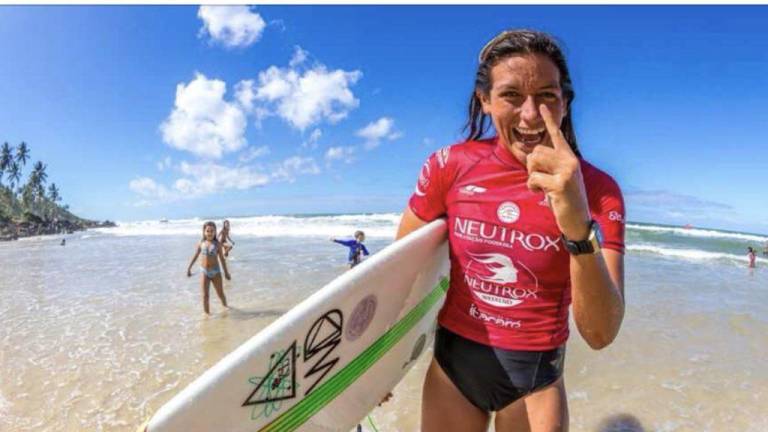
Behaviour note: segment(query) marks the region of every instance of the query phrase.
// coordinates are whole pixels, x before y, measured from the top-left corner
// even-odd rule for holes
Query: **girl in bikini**
[[[220,244],[216,237],[217,230],[214,222],[208,221],[203,226],[203,236],[201,241],[197,244],[195,253],[188,267],[187,274],[188,278],[192,276],[191,269],[199,255],[203,255],[201,262],[201,285],[203,296],[203,306],[205,314],[209,314],[209,293],[210,283],[213,282],[214,288],[224,307],[228,307],[225,295],[223,291],[223,284],[219,262],[219,260],[224,271],[224,276],[230,281],[230,276]]]
[[[233,247],[235,243],[230,236],[230,224],[229,220],[224,220],[223,224],[223,228],[219,234],[218,238],[224,250],[224,256],[228,258],[228,254]]]

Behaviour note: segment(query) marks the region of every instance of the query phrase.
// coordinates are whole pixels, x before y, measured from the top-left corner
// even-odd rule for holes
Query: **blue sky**
[[[765,35],[768,7],[662,6],[266,6],[234,9],[187,7],[38,7],[0,7],[0,141],[29,143],[32,161],[42,160],[73,211],[88,218],[125,220],[234,215],[402,211],[423,161],[430,152],[460,139],[479,49],[500,30],[523,26],[551,32],[564,43],[577,95],[572,109],[583,156],[615,177],[623,188],[630,221],[680,224],[768,233],[768,201],[766,194],[768,151],[763,132],[768,121],[768,39]]]

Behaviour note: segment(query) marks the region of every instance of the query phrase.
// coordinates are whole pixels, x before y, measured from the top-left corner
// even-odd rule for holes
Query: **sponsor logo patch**
[[[470,305],[469,314],[472,318],[496,325],[496,326],[511,329],[519,329],[522,323],[518,320],[511,320],[501,316],[489,312],[481,311],[474,303]]]
[[[450,146],[449,146],[441,148],[436,154],[437,156],[438,165],[439,163],[440,168],[444,168],[447,164],[450,153]]]
[[[468,241],[513,249],[517,247],[521,247],[528,251],[542,251],[546,252],[552,249],[556,252],[560,252],[560,236],[553,237],[536,233],[527,233],[506,227],[475,220],[456,217],[454,221],[453,232],[455,236]]]
[[[515,265],[510,257],[499,253],[491,253],[475,254],[469,253],[470,260],[465,270],[464,281],[476,297],[483,302],[496,307],[507,308],[516,306],[528,299],[537,299],[538,279],[528,268],[518,261],[517,264],[520,268]],[[519,281],[524,284],[518,285]]]
[[[500,204],[497,210],[497,215],[500,221],[507,223],[514,223],[519,219],[520,215],[520,209],[515,203],[508,201]]]
[[[429,187],[430,181],[430,170],[429,163],[428,161],[423,164],[417,183],[415,190],[415,194],[418,196],[425,196],[426,194],[425,190]]]
[[[460,191],[461,194],[470,195],[481,194],[487,191],[487,189],[483,187],[470,184],[461,188]]]

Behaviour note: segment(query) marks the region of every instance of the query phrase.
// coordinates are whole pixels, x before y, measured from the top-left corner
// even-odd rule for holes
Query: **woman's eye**
[[[558,97],[558,95],[554,93],[546,92],[548,93],[543,93],[539,95],[544,99],[549,100],[556,100]]]

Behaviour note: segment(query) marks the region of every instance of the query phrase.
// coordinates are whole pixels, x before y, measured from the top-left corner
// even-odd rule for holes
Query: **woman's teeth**
[[[526,129],[514,128],[513,130],[517,140],[527,145],[535,145],[540,144],[543,140],[546,133],[546,128],[532,129]]]

